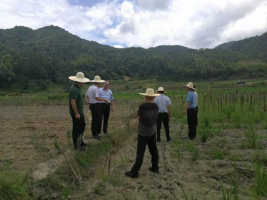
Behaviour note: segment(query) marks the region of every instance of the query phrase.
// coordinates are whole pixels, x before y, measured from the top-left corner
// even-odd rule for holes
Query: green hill
[[[225,43],[219,45],[216,47],[214,48],[217,49],[229,49],[235,42],[236,44],[236,41],[233,41]]]
[[[243,78],[264,77],[267,71],[266,48],[267,41],[266,34],[259,36],[235,42],[227,47],[221,48],[196,50],[181,46],[162,46],[146,49],[137,47],[118,49],[92,41],[82,39],[56,26],[50,26],[35,30],[24,27],[16,27],[12,29],[0,30],[0,88],[8,90],[17,89],[28,90],[44,90],[49,87],[55,85],[67,84],[69,75],[74,75],[79,71],[84,72],[86,76],[92,79],[95,75],[99,75],[107,80],[114,80],[123,79],[123,76],[128,76],[135,80],[144,79],[152,79],[176,81],[213,80],[220,80],[232,78],[237,79]]]

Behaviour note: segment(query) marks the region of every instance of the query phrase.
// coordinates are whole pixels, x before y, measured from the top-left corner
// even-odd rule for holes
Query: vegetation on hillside
[[[67,76],[74,75],[79,71],[83,71],[87,77],[92,79],[96,74],[108,80],[115,80],[122,79],[124,75],[135,79],[139,79],[155,78],[162,81],[169,80],[173,81],[190,80],[225,80],[231,78],[251,78],[264,77],[267,71],[267,34],[251,38],[236,42],[227,49],[205,49],[195,50],[180,46],[161,46],[154,48],[146,49],[138,47],[119,49],[85,40],[73,35],[58,27],[50,26],[35,30],[24,27],[16,27],[12,29],[0,30],[0,88],[10,90],[13,88],[18,88],[22,90],[45,90],[53,85],[66,84],[68,81]]]

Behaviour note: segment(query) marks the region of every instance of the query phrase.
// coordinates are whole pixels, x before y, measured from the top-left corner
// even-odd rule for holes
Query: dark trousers
[[[89,107],[90,111],[91,109],[92,116],[91,127],[91,131],[93,136],[98,136],[96,135],[100,134],[101,130],[101,125],[100,108],[99,103],[95,103],[97,104],[90,104]]]
[[[107,103],[100,103],[100,109],[101,123],[101,125],[103,120],[103,132],[106,133],[107,133],[108,123],[108,121],[110,113],[110,103],[106,104]]]
[[[86,126],[85,121],[84,114],[80,114],[80,119],[75,118],[75,115],[71,115],[73,124],[72,135],[73,139],[74,149],[77,149],[77,145],[78,146],[81,144],[77,144],[79,136],[80,138],[81,136],[81,143],[82,141],[82,137]]]
[[[196,136],[196,129],[198,121],[197,118],[198,109],[196,108],[191,108],[187,110],[187,118],[189,131],[189,135],[188,135],[190,139],[194,139]]]
[[[151,155],[152,168],[154,169],[158,169],[159,157],[156,140],[156,134],[152,135],[154,136],[146,136],[148,137],[138,135],[137,150],[137,154],[135,163],[132,168],[131,171],[131,172],[136,173],[139,171],[142,165],[145,151],[146,147],[147,144]]]
[[[160,132],[162,123],[162,121],[164,126],[166,137],[169,138],[170,138],[169,131],[169,117],[168,113],[158,113],[157,124],[157,140],[160,140]]]

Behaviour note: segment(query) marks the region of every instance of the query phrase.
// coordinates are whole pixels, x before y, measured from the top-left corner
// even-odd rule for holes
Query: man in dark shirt
[[[86,146],[82,139],[83,134],[86,126],[84,117],[83,108],[84,103],[83,102],[83,98],[81,92],[81,88],[83,84],[90,81],[89,79],[85,78],[83,73],[82,72],[78,72],[76,76],[72,76],[68,78],[74,81],[75,83],[71,86],[70,90],[69,101],[69,112],[72,118],[73,127],[72,131],[72,135],[73,139],[74,148],[76,151],[78,147],[84,149]],[[78,138],[81,137],[81,140],[78,144]]]
[[[152,158],[151,160],[152,162],[152,167],[148,169],[155,173],[159,173],[159,168],[158,166],[159,158],[156,140],[156,125],[158,113],[159,108],[158,108],[157,104],[154,103],[154,98],[158,96],[159,96],[159,94],[155,94],[153,89],[149,88],[148,88],[145,93],[141,93],[139,94],[145,96],[146,103],[141,104],[137,113],[137,116],[139,120],[138,127],[138,135],[137,150],[137,154],[135,163],[132,168],[130,172],[125,172],[125,175],[132,178],[138,178],[139,176],[139,171],[142,165],[143,161],[144,154],[145,152],[146,146],[147,144]]]

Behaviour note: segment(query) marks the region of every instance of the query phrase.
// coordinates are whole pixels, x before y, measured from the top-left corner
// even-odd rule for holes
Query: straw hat
[[[93,78],[95,79],[89,82],[96,83],[104,83],[105,81],[106,80],[101,80],[100,76],[96,76]]]
[[[146,91],[146,93],[138,93],[143,96],[156,97],[160,95],[161,94],[156,94],[154,93],[154,89],[150,88],[147,88]]]
[[[158,90],[155,91],[164,91],[164,88],[163,87],[159,87]]]
[[[84,77],[84,73],[80,72],[79,72],[75,75],[77,76],[70,76],[69,79],[73,81],[83,83],[90,82],[90,80],[89,79]]]
[[[157,92],[162,92],[167,93],[164,89],[163,87],[159,87],[157,91],[156,89]]]
[[[185,86],[191,89],[196,90],[193,86],[193,84],[194,83],[190,82],[186,85]]]

